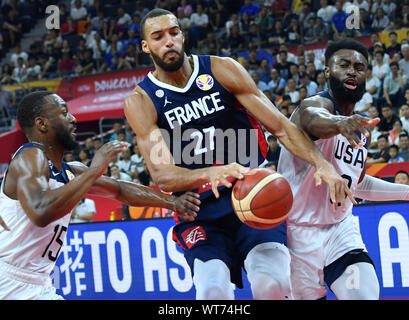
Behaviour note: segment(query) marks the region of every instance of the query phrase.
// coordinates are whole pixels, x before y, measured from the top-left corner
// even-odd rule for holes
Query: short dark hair
[[[384,134],[382,134],[378,136],[377,140],[379,140],[383,138],[384,139],[387,141],[388,141],[388,136]]]
[[[366,46],[360,42],[357,41],[353,39],[349,39],[347,38],[345,39],[341,39],[337,41],[331,42],[327,47],[325,53],[325,64],[328,65],[330,59],[334,54],[336,52],[339,50],[344,49],[350,49],[355,50],[362,54],[365,58],[367,61],[368,59],[368,50]]]
[[[152,18],[161,16],[166,15],[174,15],[172,12],[165,9],[159,8],[155,8],[147,13],[142,19],[140,25],[141,35],[142,39],[145,39],[145,24],[146,20]]]
[[[409,173],[407,171],[403,170],[400,170],[395,173],[395,177],[399,174],[405,174],[409,179]]]
[[[25,134],[27,129],[34,127],[34,119],[37,117],[42,115],[44,106],[49,102],[46,101],[46,97],[55,93],[48,91],[35,91],[37,92],[32,92],[23,97],[23,98],[17,107],[16,114],[17,120],[20,126]]]
[[[396,66],[399,71],[399,68],[400,70],[399,65],[396,61],[394,61],[390,63],[389,67],[391,68],[392,66]]]

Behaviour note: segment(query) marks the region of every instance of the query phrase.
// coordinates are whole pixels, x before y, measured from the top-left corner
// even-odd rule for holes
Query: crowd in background
[[[14,94],[1,89],[1,85],[14,84],[27,81],[84,75],[109,71],[132,69],[153,64],[149,56],[141,51],[140,21],[149,10],[155,7],[170,10],[178,17],[185,36],[185,49],[188,54],[207,54],[229,56],[239,61],[250,74],[260,90],[264,92],[282,113],[289,117],[302,99],[327,89],[324,67],[323,55],[311,50],[306,50],[305,45],[332,41],[344,37],[369,36],[370,40],[366,90],[364,97],[356,104],[355,112],[373,118],[378,116],[383,120],[376,126],[371,127],[372,139],[369,149],[368,164],[384,162],[390,163],[409,161],[409,32],[405,34],[406,38],[398,40],[397,30],[409,28],[409,0],[394,1],[388,0],[356,0],[352,1],[302,0],[188,0],[126,1],[72,0],[69,6],[59,3],[61,28],[57,30],[48,30],[43,39],[32,44],[27,52],[22,49],[18,40],[22,35],[9,26],[26,1],[10,1],[2,1],[2,36],[0,42],[7,41],[12,51],[11,59],[2,66],[0,78],[0,107],[16,103]],[[153,184],[137,145],[133,131],[125,120],[114,124],[110,136],[89,137],[83,142],[81,151],[67,154],[67,161],[74,159],[88,165],[97,149],[108,139],[128,140],[129,150],[113,161],[106,174],[116,178],[139,182],[145,185]],[[277,139],[265,132],[270,147],[266,165],[276,167],[281,147]],[[347,29],[345,23],[348,17],[347,8],[352,4],[359,7],[359,29]],[[382,43],[379,33],[389,31],[389,44]],[[297,46],[296,52],[287,50],[289,46]]]

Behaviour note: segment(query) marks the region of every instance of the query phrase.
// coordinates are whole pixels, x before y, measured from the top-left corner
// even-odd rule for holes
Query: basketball
[[[291,188],[287,180],[281,175],[273,170],[265,168],[256,168],[245,174],[243,179],[236,182],[233,188],[232,195],[232,204],[237,217],[244,223],[253,228],[260,229],[270,229],[282,223],[286,218],[292,206],[293,200],[293,196]]]

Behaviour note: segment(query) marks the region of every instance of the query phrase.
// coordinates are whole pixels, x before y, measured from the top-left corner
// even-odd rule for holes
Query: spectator
[[[378,137],[377,142],[377,146],[378,144],[379,151],[368,158],[367,163],[368,164],[383,163],[388,162],[390,157],[389,154],[389,149],[388,136],[383,134]]]
[[[290,73],[289,78],[293,78],[295,80],[297,87],[300,85],[299,70],[299,66],[295,64],[291,64],[290,67]]]
[[[333,15],[337,12],[337,9],[332,5],[328,5],[328,1],[326,0],[320,0],[320,8],[317,12],[317,17],[318,17],[322,18],[325,24],[331,24]]]
[[[122,54],[119,58],[119,62],[117,66],[118,70],[127,70],[134,69],[139,65],[138,58],[138,54],[136,50],[136,46],[131,43],[129,43],[127,47],[127,51],[123,53]]]
[[[318,72],[316,78],[316,82],[318,86],[317,89],[317,93],[320,92],[327,90],[328,85],[327,84],[327,78],[326,80],[324,72],[320,71],[322,72]]]
[[[93,157],[96,150],[95,150],[93,138],[89,137],[85,139],[84,144],[84,150],[87,152],[88,156],[88,157],[91,161]]]
[[[398,145],[401,133],[408,133],[402,129],[402,123],[400,119],[398,119],[393,123],[393,127],[391,131],[389,131],[389,145],[394,144]]]
[[[408,133],[404,132],[399,135],[399,141],[398,146],[400,147],[399,152],[404,161],[409,161],[409,137]]]
[[[404,184],[409,185],[409,175],[407,171],[401,170],[397,172],[394,177],[394,183],[400,184]]]
[[[292,18],[290,23],[288,27],[283,30],[287,33],[287,41],[285,41],[292,44],[296,44],[300,43],[301,39],[301,32],[299,23],[298,19],[294,17],[295,18]]]
[[[187,0],[181,0],[180,2],[180,6],[178,6],[177,10],[178,14],[180,12],[182,12],[184,16],[188,17],[192,14],[193,10],[192,6],[189,4],[188,4]]]
[[[86,75],[95,72],[97,66],[95,61],[92,57],[93,53],[92,49],[88,49],[85,51],[84,58],[80,59],[75,67],[75,71],[76,75]]]
[[[101,34],[103,33],[103,28],[105,20],[104,12],[101,10],[99,11],[98,11],[97,15],[91,19],[91,23],[93,30]]]
[[[275,65],[275,68],[278,70],[280,77],[284,78],[287,81],[290,75],[290,65],[293,63],[288,62],[287,59],[287,51],[282,50],[280,51],[279,52],[279,63]]]
[[[373,98],[371,94],[367,92],[365,92],[361,99],[355,104],[354,111],[356,113],[358,113],[364,116],[367,116],[369,108],[372,106],[373,102]]]
[[[79,151],[78,156],[79,161],[83,164],[87,166],[89,166],[91,164],[91,160],[88,155],[87,151],[82,149],[82,150]]]
[[[263,91],[270,90],[266,82],[260,80],[260,76],[258,72],[253,72],[251,75],[252,78],[255,83],[259,89],[259,90]]]
[[[398,62],[392,62],[390,65],[391,74],[386,76],[384,80],[383,87],[383,92],[386,103],[397,109],[399,107],[404,103],[404,88],[407,81],[406,75],[403,74],[403,70],[399,68]]]
[[[189,33],[192,44],[192,46],[196,48],[197,46],[198,41],[202,40],[205,36],[209,25],[209,19],[208,15],[204,12],[203,7],[202,5],[197,5],[196,12],[192,13],[191,17],[190,18],[192,25],[189,29]]]
[[[109,141],[119,140],[118,139],[118,134],[121,130],[122,132],[122,123],[120,122],[117,122],[113,123],[113,128],[112,126],[113,132],[110,136]]]
[[[409,28],[409,4],[403,3],[402,6],[402,10],[399,10],[399,11],[396,16],[396,25],[397,29]]]
[[[389,26],[390,25],[390,21],[388,17],[384,14],[384,10],[382,8],[378,8],[376,11],[376,14],[373,19],[372,28],[375,32],[382,32],[386,30]]]
[[[75,161],[74,153],[72,151],[68,151],[64,153],[64,161],[67,162],[71,162]]]
[[[299,101],[299,92],[298,92],[295,80],[291,78],[290,77],[287,81],[287,85],[285,89],[285,95],[289,95],[291,99],[291,103],[292,101],[294,103]]]
[[[71,8],[70,13],[70,15],[75,23],[76,22],[83,20],[86,20],[88,13],[86,8],[82,5],[81,0],[75,0],[74,4]]]
[[[116,21],[117,19],[117,24],[121,25],[126,27],[132,23],[132,19],[130,15],[127,13],[125,11],[122,7],[119,7],[117,10],[117,16]]]
[[[400,108],[399,116],[402,123],[402,129],[409,133],[409,106],[406,102],[406,104],[403,104]],[[409,88],[405,90],[405,96],[409,95]]]
[[[35,57],[30,56],[28,60],[28,63],[26,76],[24,79],[24,81],[35,81],[40,80],[41,71],[41,67],[37,62],[35,58]]]
[[[270,134],[267,138],[267,142],[269,147],[267,152],[266,159],[267,161],[272,162],[277,166],[281,150],[281,148],[279,144],[278,143],[277,139],[274,135]]]
[[[9,40],[10,47],[15,47],[22,35],[23,27],[22,23],[19,17],[18,18],[18,13],[16,10],[12,9],[7,13],[7,17],[3,23],[2,27],[4,31],[4,33],[8,38],[8,42]]]
[[[324,21],[321,17],[317,17],[315,20],[315,24],[313,28],[314,42],[327,42],[329,38],[330,34],[330,29],[328,25],[329,24],[324,23]]]
[[[118,166],[119,165],[113,164],[109,167],[110,175],[110,177],[114,179],[119,180],[132,181],[132,178],[127,174],[123,172],[121,172]]]
[[[383,0],[382,3],[382,8],[386,16],[391,17],[389,18],[393,21],[395,17],[395,12],[397,8],[397,7],[396,3],[395,3],[390,0]]]
[[[398,38],[397,34],[395,31],[391,31],[389,34],[389,39],[391,44],[386,48],[386,53],[389,54],[390,58],[393,58],[394,54],[401,51],[401,46],[398,42],[397,40]]]
[[[311,80],[309,76],[305,73],[300,71],[299,76],[301,86],[304,86],[307,90],[307,96],[310,96],[315,95],[317,90],[318,86],[316,82]]]
[[[13,68],[9,63],[5,63],[2,67],[0,78],[0,85],[6,85],[15,83],[15,81],[12,76],[13,76]]]
[[[100,138],[96,138],[93,140],[94,148],[95,152],[101,148],[103,144],[101,139]]]
[[[89,21],[85,26],[85,31],[82,35],[82,36],[86,41],[85,43],[88,48],[91,48],[95,40],[94,36],[96,33],[95,29],[94,31],[92,25]]]
[[[232,30],[233,26],[237,26],[239,29],[240,34],[242,34],[242,24],[239,17],[238,13],[232,13],[231,17],[230,18],[225,24],[225,28],[227,37],[230,35]]]
[[[304,86],[300,86],[298,90],[299,94],[299,100],[295,103],[291,103],[288,108],[289,115],[290,117],[293,110],[294,109],[291,109],[293,105],[298,105],[305,99],[309,96],[308,93],[307,88]]]
[[[188,36],[188,31],[191,26],[191,21],[188,17],[184,15],[183,10],[179,10],[177,14],[178,20],[182,31],[185,32],[185,43],[189,37]],[[140,35],[140,31],[139,29],[139,33]],[[186,37],[187,35],[187,39]]]
[[[20,44],[17,44],[14,49],[14,51],[10,58],[10,61],[13,65],[13,67],[17,66],[17,59],[21,57],[25,63],[28,61],[28,54],[24,51],[22,51]]]
[[[135,15],[139,15],[139,17],[144,17],[149,11],[149,9],[144,7],[143,2],[144,1],[139,0],[137,1],[136,2],[136,9],[133,14]]]
[[[303,37],[305,45],[306,44],[310,44],[318,41],[315,33],[316,32],[315,25],[315,21],[316,21],[314,17],[312,17],[308,19],[308,24],[304,30],[304,37]]]
[[[371,136],[371,142],[368,148],[368,152],[370,157],[374,154],[380,151],[378,147],[377,140],[378,138],[381,134],[378,129],[379,128],[375,125],[369,125],[368,128],[370,132]],[[368,116],[370,119],[374,119],[380,116],[377,108],[375,106],[371,106],[368,110]]]
[[[216,38],[215,33],[212,32],[208,32],[205,39],[198,42],[198,48],[199,54],[216,55],[218,54],[218,47]]]
[[[245,41],[245,39],[240,33],[239,27],[238,29],[237,25],[233,26],[231,31],[229,35],[226,39],[222,49],[222,53],[228,55],[235,51],[237,49],[243,49]]]
[[[384,55],[385,55],[383,51],[376,51],[375,54],[375,62],[373,63],[373,67],[372,72],[374,77],[376,77],[380,80],[382,81],[387,74],[389,73],[390,69],[388,64],[384,62]]]
[[[117,165],[121,172],[123,172],[130,176],[132,178],[137,177],[138,172],[137,171],[137,164],[131,160],[131,152],[130,148],[127,149],[121,153],[120,159],[117,163]]]
[[[371,94],[373,101],[377,102],[379,95],[379,94],[381,87],[381,82],[378,78],[373,76],[373,71],[372,73],[373,68],[372,65],[368,65],[367,69],[366,88],[366,92],[370,94]]]
[[[81,223],[85,223],[92,222],[93,218],[96,213],[96,209],[94,200],[87,198],[83,198],[74,208],[72,211],[71,216],[70,224]]]
[[[349,15],[342,9],[342,1],[338,0],[335,4],[336,12],[332,17],[331,21],[331,25],[333,33],[333,39],[336,40],[347,36],[346,31],[346,19],[347,19]]]
[[[404,76],[405,74],[408,80],[409,78],[409,44],[404,44],[401,46],[401,50],[403,57],[399,62],[399,67],[403,70]]]
[[[9,111],[9,113],[13,113],[13,109],[16,103],[16,97],[15,92],[7,89],[3,88],[2,84],[0,84],[0,110],[1,110],[5,109]]]
[[[248,60],[249,64],[249,68],[251,72],[252,72],[259,69],[261,61],[258,58],[258,53],[256,49],[254,48],[253,48],[249,50],[249,58]]]
[[[394,144],[389,147],[389,158],[388,163],[397,163],[404,162],[404,160],[399,154],[399,147],[396,145]]]
[[[77,23],[74,22],[72,16],[68,16],[66,21],[61,27],[61,32],[62,36],[74,35],[77,34],[77,27],[78,29]]]
[[[115,45],[110,48],[110,51],[105,54],[104,61],[100,67],[99,72],[103,72],[117,70],[119,62],[119,56]]]
[[[21,57],[20,56],[17,60],[17,65],[14,67],[12,77],[15,82],[20,83],[26,78],[27,68],[23,58]]]
[[[272,68],[270,74],[271,79],[268,83],[268,87],[271,92],[272,92],[273,96],[274,99],[283,94],[286,86],[286,81],[284,78],[280,77],[278,72],[276,68]]]
[[[107,48],[107,44],[105,40],[101,38],[101,36],[98,32],[94,32],[94,37],[90,44],[88,48],[92,49],[93,52],[92,57],[96,62],[98,68],[101,64],[102,64],[105,54]],[[132,33],[134,32],[132,31],[128,31]]]
[[[286,0],[276,0],[272,2],[271,7],[271,12],[272,14],[275,18],[284,16],[285,13],[287,8],[288,8],[288,1]]]
[[[261,61],[259,70],[258,71],[258,72],[260,76],[260,80],[264,81],[267,85],[271,78],[271,66],[269,61],[267,58],[263,58]]]
[[[260,9],[258,5],[251,2],[253,1],[250,0],[244,0],[244,3],[240,10],[240,16],[242,16],[245,11],[247,13],[250,20],[254,20],[256,18],[260,11]]]
[[[315,17],[316,17],[315,13],[311,10],[311,4],[306,2],[302,5],[301,13],[299,15],[299,20],[300,28],[303,28],[304,31],[308,30],[309,26],[309,20],[312,18],[315,22]]]
[[[274,26],[274,19],[268,14],[268,10],[266,7],[262,7],[258,15],[255,19],[255,24],[258,25],[260,33],[266,36],[267,37],[269,33],[273,30]]]
[[[139,173],[143,171],[144,170],[143,163],[143,157],[140,152],[138,146],[136,142],[132,147],[133,154],[131,156],[131,161],[136,164],[136,165],[138,172]]]
[[[395,114],[394,114],[391,106],[389,105],[383,105],[381,109],[382,117],[381,121],[378,124],[378,130],[383,134],[389,134],[389,131],[393,129],[393,125],[397,119],[399,121],[399,117]]]
[[[280,20],[276,20],[274,23],[274,27],[268,38],[268,43],[274,46],[278,46],[284,43],[285,41],[287,36],[285,30],[284,32],[282,21]]]
[[[58,74],[61,76],[67,76],[75,73],[74,66],[75,68],[76,62],[74,59],[72,59],[69,52],[65,52],[62,54],[62,58],[59,60],[58,67]]]

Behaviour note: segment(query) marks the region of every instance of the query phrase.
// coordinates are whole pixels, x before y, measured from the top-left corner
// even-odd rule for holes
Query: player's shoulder
[[[300,108],[306,108],[311,107],[320,108],[324,108],[329,110],[332,111],[334,106],[333,102],[330,98],[323,95],[317,94],[306,98],[302,100],[300,104]]]
[[[41,173],[48,176],[49,168],[48,159],[44,152],[40,149],[35,147],[28,148],[24,148],[16,153],[9,164],[8,173],[17,177],[21,174],[28,173],[37,174]]]

